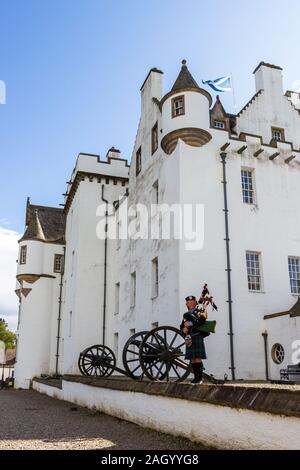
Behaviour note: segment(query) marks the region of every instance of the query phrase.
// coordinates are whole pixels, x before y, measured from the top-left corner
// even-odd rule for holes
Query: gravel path
[[[17,450],[30,449],[35,450],[40,449],[71,450],[104,449],[124,450],[129,449],[135,450],[139,449],[144,450],[188,450],[205,449],[199,444],[195,444],[188,440],[177,438],[140,427],[134,424],[97,412],[93,411],[42,395],[34,391],[16,390],[0,391],[0,450],[12,449]]]

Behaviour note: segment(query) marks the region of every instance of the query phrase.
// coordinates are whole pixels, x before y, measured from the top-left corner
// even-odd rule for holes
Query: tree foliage
[[[4,319],[0,318],[0,341],[4,341],[6,349],[11,349],[15,348],[16,344],[16,335],[8,329],[8,325]]]

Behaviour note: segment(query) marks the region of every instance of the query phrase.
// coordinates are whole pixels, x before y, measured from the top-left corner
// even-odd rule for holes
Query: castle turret
[[[16,293],[19,298],[20,304],[19,313],[16,376],[15,384],[17,388],[28,388],[33,377],[44,373],[48,374],[57,372],[59,347],[57,348],[59,338],[58,325],[60,289],[63,261],[63,253],[65,222],[65,215],[62,209],[31,205],[28,200],[26,214],[26,226],[24,234],[19,243],[20,247],[17,274],[17,286]]]
[[[182,139],[186,144],[196,147],[201,147],[211,140],[211,136],[209,132],[210,124],[209,109],[212,103],[212,99],[209,93],[205,90],[199,87],[186,66],[186,61],[183,59],[181,70],[170,92],[163,97],[160,103],[162,114],[162,137],[161,146],[165,153],[171,154],[177,145],[178,139]]]

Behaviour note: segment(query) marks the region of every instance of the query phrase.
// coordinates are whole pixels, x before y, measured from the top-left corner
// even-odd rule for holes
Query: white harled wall
[[[63,254],[63,249],[62,245],[46,243],[32,240],[21,241],[20,246],[27,245],[27,252],[26,263],[18,266],[17,275],[36,275],[40,277],[32,283],[21,280],[23,289],[32,289],[26,296],[21,292],[21,303],[18,334],[17,354],[15,370],[15,384],[16,388],[29,388],[32,377],[43,374],[55,373],[56,357],[55,359],[56,349],[57,323],[60,274],[53,272],[55,254]],[[21,288],[19,282],[17,288]]]
[[[125,161],[114,159],[109,163],[100,160],[96,156],[80,155],[75,170],[74,175],[79,171],[96,174],[104,176],[90,178],[88,175],[80,183],[68,212],[66,230],[66,258],[64,282],[65,288],[65,295],[63,307],[63,354],[64,360],[63,373],[78,373],[77,363],[80,352],[89,346],[103,343],[103,316],[104,274],[104,241],[97,237],[96,230],[100,217],[96,215],[97,208],[102,203],[102,186],[104,186],[104,198],[112,203],[120,198],[126,192],[126,186],[122,186],[122,182],[119,179],[115,185],[111,179],[108,184],[105,177],[113,175],[128,178],[128,168]],[[108,240],[107,284],[106,337],[105,344],[112,346],[111,335],[109,329],[109,320],[112,314],[112,293],[114,282],[114,269],[115,257],[110,249],[115,242]]]

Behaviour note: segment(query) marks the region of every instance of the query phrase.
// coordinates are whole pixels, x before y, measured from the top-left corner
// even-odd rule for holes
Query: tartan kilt
[[[191,335],[192,339],[192,344],[190,347],[186,347],[185,359],[191,360],[192,359],[198,358],[205,359],[207,358],[205,348],[204,341],[203,337],[199,334],[193,334]]]

